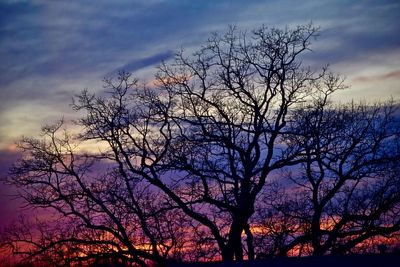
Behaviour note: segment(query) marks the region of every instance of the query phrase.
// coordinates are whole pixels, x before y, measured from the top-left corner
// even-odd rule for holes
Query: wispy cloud
[[[150,66],[154,66],[159,64],[163,61],[170,59],[174,56],[174,52],[170,50],[163,52],[147,57],[142,58],[134,59],[121,66],[117,68],[113,71],[108,73],[106,76],[115,76],[118,72],[122,71],[135,72],[141,69],[146,68]]]
[[[254,0],[244,2],[239,0],[207,0],[199,1],[153,0],[144,1],[134,0],[109,1],[103,0],[94,1],[5,0],[0,2],[0,57],[2,61],[0,65],[0,123],[4,138],[0,145],[7,139],[19,135],[23,131],[51,118],[50,114],[61,114],[66,111],[72,95],[86,87],[90,89],[101,88],[101,78],[122,69],[142,74],[163,60],[171,58],[175,48],[185,47],[189,52],[201,45],[211,31],[224,31],[229,24],[234,24],[243,29],[251,29],[262,24],[281,27],[312,22],[317,26],[321,26],[321,37],[314,43],[313,52],[304,57],[306,62],[319,67],[330,62],[333,67],[352,65],[352,69],[343,67],[346,75],[352,77],[364,76],[368,71],[353,71],[362,68],[367,68],[375,64],[368,59],[371,54],[391,54],[385,52],[397,49],[400,42],[398,16],[400,9],[400,2],[393,0],[351,2],[344,0],[307,0],[298,5],[289,0],[272,1]],[[18,126],[21,122],[21,117],[32,123],[28,123]],[[382,66],[387,72],[394,71],[393,65],[387,69]]]
[[[366,76],[358,76],[353,79],[354,82],[364,82],[379,81],[383,81],[389,79],[393,79],[400,80],[400,70],[397,70],[389,72],[383,74]]]

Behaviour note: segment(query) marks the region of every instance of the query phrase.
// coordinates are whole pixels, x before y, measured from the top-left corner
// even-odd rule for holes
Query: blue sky
[[[65,1],[43,0],[0,0],[0,170],[5,169],[12,157],[7,156],[15,153],[13,143],[22,135],[36,135],[43,124],[52,122],[63,116],[67,119],[75,117],[70,105],[72,96],[85,88],[94,91],[102,89],[101,78],[122,69],[134,72],[136,77],[149,80],[158,62],[172,58],[175,50],[183,47],[189,52],[199,47],[211,32],[223,32],[230,25],[236,25],[243,30],[250,30],[263,24],[278,27],[293,26],[310,22],[321,27],[320,36],[312,45],[313,52],[306,57],[307,63],[315,67],[330,64],[332,70],[346,76],[351,89],[341,93],[336,99],[358,99],[370,101],[383,100],[392,96],[399,99],[400,95],[400,2],[385,0],[346,1],[342,0],[305,0],[301,1],[277,0],[256,1],[198,0],[119,0],[112,1],[98,0],[94,1],[84,0]]]

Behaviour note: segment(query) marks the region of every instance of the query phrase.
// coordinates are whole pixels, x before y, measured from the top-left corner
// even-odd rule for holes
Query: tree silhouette
[[[389,215],[398,220],[394,207],[399,208],[395,174],[380,181],[381,172],[398,164],[397,132],[370,132],[371,124],[375,130],[386,129],[384,121],[378,125],[374,118],[381,118],[382,110],[352,110],[331,107],[328,100],[331,94],[345,87],[341,78],[330,73],[324,68],[318,73],[302,66],[301,56],[308,49],[317,29],[310,25],[290,29],[260,28],[247,35],[231,27],[225,35],[214,34],[201,49],[188,57],[181,50],[172,63],[162,63],[156,76],[155,87],[142,86],[127,73],[120,73],[117,80],[105,79],[106,95],[95,95],[85,91],[75,98],[72,108],[84,114],[78,122],[80,133],[74,136],[63,129],[63,123],[45,127],[41,138],[24,138],[19,145],[25,155],[12,169],[8,181],[21,189],[21,195],[30,206],[50,208],[60,215],[59,228],[46,227],[40,233],[51,233],[47,239],[21,238],[12,231],[5,240],[14,247],[24,241],[31,244],[24,252],[32,256],[54,250],[73,251],[67,260],[74,261],[113,257],[144,266],[150,261],[161,264],[167,259],[184,260],[231,260],[254,259],[259,234],[255,233],[253,219],[264,203],[260,200],[268,188],[268,179],[281,170],[296,168],[305,173],[300,178],[311,184],[313,198],[306,195],[289,211],[275,205],[293,229],[297,220],[302,223],[311,221],[309,229],[290,240],[284,238],[275,246],[281,254],[299,244],[312,243],[314,254],[346,251],[382,227],[393,233],[398,227],[386,225]],[[341,207],[345,212],[338,227],[328,232],[320,227],[324,218],[337,219]],[[363,174],[377,183],[363,183],[369,191],[351,190],[362,184],[357,179]],[[375,222],[363,232],[354,225],[360,222]],[[344,207],[333,204],[346,200]],[[384,192],[379,200],[376,189]],[[88,143],[98,150],[84,148]],[[292,174],[291,178],[294,182],[298,177]],[[357,119],[366,118],[357,124]]]
[[[176,241],[181,232],[177,224],[182,222],[178,211],[171,212],[169,207],[164,207],[162,198],[157,197],[157,192],[151,190],[139,182],[136,177],[128,176],[119,165],[107,163],[113,157],[108,152],[96,154],[83,154],[76,151],[76,146],[71,144],[70,136],[65,132],[58,136],[61,123],[54,126],[43,128],[43,140],[31,139],[27,138],[22,140],[21,146],[26,156],[12,168],[12,182],[23,188],[22,196],[30,205],[53,209],[61,216],[57,219],[58,223],[47,225],[39,224],[40,228],[34,232],[23,222],[20,229],[10,229],[11,235],[6,236],[6,242],[13,245],[14,240],[21,241],[14,248],[18,253],[33,256],[51,251],[50,258],[55,258],[56,252],[75,251],[67,260],[82,260],[115,257],[134,262],[146,267],[145,260],[151,260],[157,262],[161,261],[177,245]],[[104,171],[100,172],[97,165],[103,164]],[[116,154],[113,159],[118,163],[119,159]]]
[[[330,92],[342,88],[341,80],[323,70],[321,74],[315,74],[308,69],[303,69],[297,57],[308,49],[309,41],[317,31],[310,25],[293,30],[261,29],[255,31],[250,41],[243,35],[237,34],[233,28],[225,36],[212,36],[207,45],[188,59],[180,52],[172,65],[162,65],[157,76],[158,80],[170,99],[166,116],[174,132],[170,136],[170,148],[167,154],[167,164],[171,170],[178,170],[185,179],[175,181],[184,187],[178,194],[167,189],[163,189],[179,206],[188,216],[206,226],[217,243],[223,260],[243,259],[242,233],[247,234],[247,249],[249,259],[254,258],[254,251],[249,223],[249,219],[253,214],[257,197],[264,187],[266,180],[270,173],[285,166],[295,165],[300,159],[296,156],[302,151],[281,146],[290,115],[290,110],[303,103],[309,101],[309,95],[313,96],[325,90]],[[164,187],[157,178],[156,186]],[[182,203],[183,195],[186,200]]]
[[[397,108],[393,102],[376,105],[349,105],[335,106],[324,101],[298,110],[294,116],[293,133],[288,140],[288,146],[303,147],[305,161],[295,170],[288,171],[286,176],[292,183],[287,193],[281,192],[281,197],[269,202],[274,211],[270,217],[283,219],[286,223],[276,232],[276,237],[283,237],[273,253],[285,255],[293,247],[311,247],[310,253],[316,255],[345,253],[351,251],[358,245],[367,240],[377,236],[388,237],[400,230],[400,198],[399,161],[400,157],[399,120],[395,117]],[[264,214],[263,219],[269,219]],[[280,194],[275,192],[275,196]]]

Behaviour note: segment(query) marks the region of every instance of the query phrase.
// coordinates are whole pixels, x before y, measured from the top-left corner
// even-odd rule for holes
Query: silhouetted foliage
[[[309,248],[313,254],[344,253],[371,237],[389,235],[399,230],[399,133],[393,113],[394,104],[371,107],[362,105],[336,106],[329,103],[330,95],[344,87],[342,79],[324,69],[317,73],[302,66],[301,54],[309,49],[310,42],[317,30],[309,24],[293,29],[258,28],[248,36],[232,28],[224,35],[214,34],[202,48],[189,57],[180,51],[173,62],[160,64],[154,87],[141,86],[129,73],[121,73],[116,80],[105,79],[106,95],[95,95],[85,91],[74,99],[73,108],[84,114],[77,123],[80,132],[74,135],[63,129],[63,122],[44,128],[41,138],[23,138],[19,145],[25,156],[12,169],[8,181],[21,189],[21,195],[30,206],[52,209],[60,217],[46,225],[38,221],[33,227],[24,223],[11,227],[2,238],[15,252],[38,258],[56,260],[55,265],[66,265],[76,262],[94,262],[106,259],[143,266],[153,263],[162,264],[168,260],[182,261],[255,259],[255,253],[284,254],[298,246]],[[281,180],[290,180],[285,192],[269,183],[269,179],[282,172]]]

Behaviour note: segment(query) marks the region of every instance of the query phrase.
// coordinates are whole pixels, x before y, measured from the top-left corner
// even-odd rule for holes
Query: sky
[[[312,45],[312,50],[305,63],[317,68],[330,64],[331,70],[346,77],[346,82],[351,88],[340,93],[336,100],[381,101],[390,98],[400,99],[400,2],[396,0],[364,0],[360,1],[340,0],[308,0],[298,1],[280,0],[248,1],[208,0],[98,0],[94,1],[86,0],[57,1],[53,0],[0,0],[0,176],[6,175],[8,167],[19,156],[14,144],[22,135],[33,136],[38,134],[42,125],[54,122],[62,117],[68,120],[76,116],[70,105],[73,96],[86,88],[94,92],[102,90],[102,79],[123,70],[133,72],[135,77],[149,81],[161,60],[172,60],[175,51],[182,48],[190,52],[201,46],[212,32],[223,32],[232,24],[243,30],[251,30],[263,24],[272,27],[291,27],[312,22],[316,26],[320,27],[319,37]],[[10,221],[17,215],[20,202],[12,199],[13,188],[0,183],[0,225]]]

